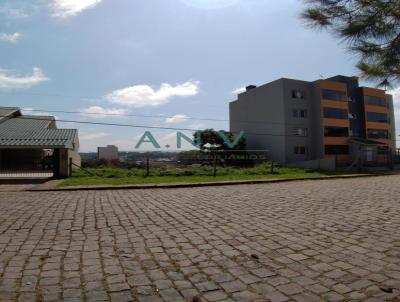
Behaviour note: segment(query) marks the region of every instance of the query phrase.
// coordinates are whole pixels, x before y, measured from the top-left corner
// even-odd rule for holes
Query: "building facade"
[[[357,77],[336,76],[331,78],[312,82],[283,78],[258,87],[252,85],[247,87],[245,92],[238,95],[238,99],[230,103],[230,131],[235,132],[244,131],[247,143],[247,149],[256,150],[266,150],[274,161],[285,163],[291,163],[331,157],[335,157],[338,164],[348,165],[360,160],[365,163],[378,164],[388,163],[391,156],[395,151],[395,125],[392,95],[386,94],[384,90],[374,88],[360,87]]]
[[[119,159],[118,149],[119,148],[113,145],[108,145],[105,147],[98,147],[98,159],[112,160],[116,160]]]

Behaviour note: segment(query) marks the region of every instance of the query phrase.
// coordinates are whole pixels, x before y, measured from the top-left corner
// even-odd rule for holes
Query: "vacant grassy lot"
[[[271,173],[270,165],[264,164],[251,168],[218,168],[216,177],[213,176],[213,171],[212,167],[163,168],[151,168],[149,176],[145,176],[145,170],[141,169],[102,168],[82,170],[75,171],[72,177],[62,182],[59,186],[96,185],[100,185],[104,184],[111,185],[168,183],[201,182],[262,179],[280,179],[311,178],[335,174],[331,172],[314,171],[294,168],[274,168],[274,173]]]

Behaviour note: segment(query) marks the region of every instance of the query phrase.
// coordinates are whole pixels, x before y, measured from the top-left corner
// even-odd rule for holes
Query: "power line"
[[[34,112],[56,113],[73,114],[89,115],[98,116],[113,116],[130,117],[153,118],[161,119],[176,118],[176,116],[161,116],[151,115],[129,114],[105,113],[82,112],[78,111],[53,110],[32,109],[22,109],[23,111]],[[274,124],[285,125],[298,126],[298,127],[302,126],[301,124],[289,123],[274,122],[260,121],[241,121],[235,120],[236,122],[244,124],[248,123],[253,124]],[[199,118],[186,116],[178,119],[183,120],[192,120],[205,121],[226,122],[231,121],[227,119],[205,118]],[[396,129],[394,130],[400,131],[400,129]]]
[[[190,131],[192,132],[203,131],[200,129],[183,128],[171,127],[154,126],[144,125],[127,124],[115,123],[94,122],[84,121],[70,120],[58,119],[54,119],[54,121],[68,123],[86,124],[95,125],[113,126],[120,127],[138,128],[149,129],[169,130],[182,131]],[[262,133],[242,132],[246,135],[258,135],[263,136],[284,137],[297,137],[293,135],[281,134]],[[50,120],[43,117],[37,116],[21,116],[16,118],[48,121]],[[238,132],[229,131],[230,133],[237,134],[242,133]],[[394,141],[398,140],[389,139],[387,140]],[[1,117],[10,117],[8,116],[0,116]]]
[[[159,119],[163,119],[176,118],[176,116],[163,116],[151,115],[129,114],[107,113],[99,113],[89,112],[75,111],[53,110],[31,109],[22,109],[23,111],[34,112],[54,113],[73,114],[87,115],[91,115],[99,117],[105,116],[128,117],[152,118]],[[205,118],[200,118],[194,117],[187,116],[183,117],[178,117],[178,119],[183,121],[190,120],[201,121],[224,122],[230,122],[229,119]],[[235,120],[235,122],[246,124],[271,124],[284,125],[301,126],[300,124],[290,123],[275,122],[257,121],[247,121]]]
[[[34,112],[56,113],[74,114],[87,115],[92,115],[100,117],[103,116],[111,116],[132,117],[154,118],[160,119],[171,118],[176,118],[176,116],[166,116],[162,115],[158,116],[154,115],[150,115],[130,114],[106,113],[85,112],[83,111],[72,111],[56,110],[52,110],[32,109],[28,108],[26,109],[22,109],[23,111]],[[183,120],[193,120],[210,121],[226,122],[230,121],[226,119],[206,118],[199,118],[186,116],[178,119]]]
[[[203,131],[204,129],[181,128],[173,127],[152,126],[146,125],[125,124],[117,123],[92,122],[86,121],[71,120],[57,119],[53,120],[57,122],[72,123],[82,124],[99,125],[109,126],[124,127],[136,128],[153,129],[165,130],[186,131],[196,132],[199,131]],[[26,119],[39,120],[48,121],[50,120],[39,116],[21,116],[16,118]],[[291,136],[289,135],[282,134],[260,133],[253,133],[245,132],[245,134],[255,135],[274,136]],[[235,132],[229,131],[234,134],[238,134],[242,132]],[[1,117],[10,117],[8,116],[0,116]]]

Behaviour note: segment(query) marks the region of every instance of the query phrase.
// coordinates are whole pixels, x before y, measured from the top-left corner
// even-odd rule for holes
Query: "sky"
[[[346,50],[346,45],[328,33],[309,29],[299,17],[305,3],[300,0],[116,0],[0,0],[0,105],[25,108],[27,114],[50,114],[45,111],[68,111],[77,113],[54,113],[57,119],[88,122],[188,129],[214,128],[228,130],[229,104],[247,84],[259,85],[284,77],[311,81],[340,74],[347,75],[359,75],[356,67],[357,57]],[[113,144],[126,151],[133,150],[145,131],[149,130],[164,150],[176,148],[176,131],[60,122],[59,127],[79,129],[81,152],[96,151],[98,146]],[[393,89],[397,109],[396,118],[400,122],[400,89]],[[374,83],[361,83],[368,86]],[[191,132],[184,131],[189,137]]]

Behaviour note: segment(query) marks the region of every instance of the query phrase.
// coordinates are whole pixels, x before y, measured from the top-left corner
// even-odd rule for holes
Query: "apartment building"
[[[238,99],[230,103],[230,131],[235,132],[244,131],[247,143],[247,148],[253,150],[268,150],[271,158],[277,162],[286,163],[298,162],[329,157],[335,157],[338,164],[348,165],[360,160],[365,163],[378,164],[388,163],[395,148],[395,125],[392,95],[386,94],[384,90],[359,86],[358,77],[337,76],[312,82],[283,78],[258,87],[252,85],[247,87],[245,92],[238,95]]]

